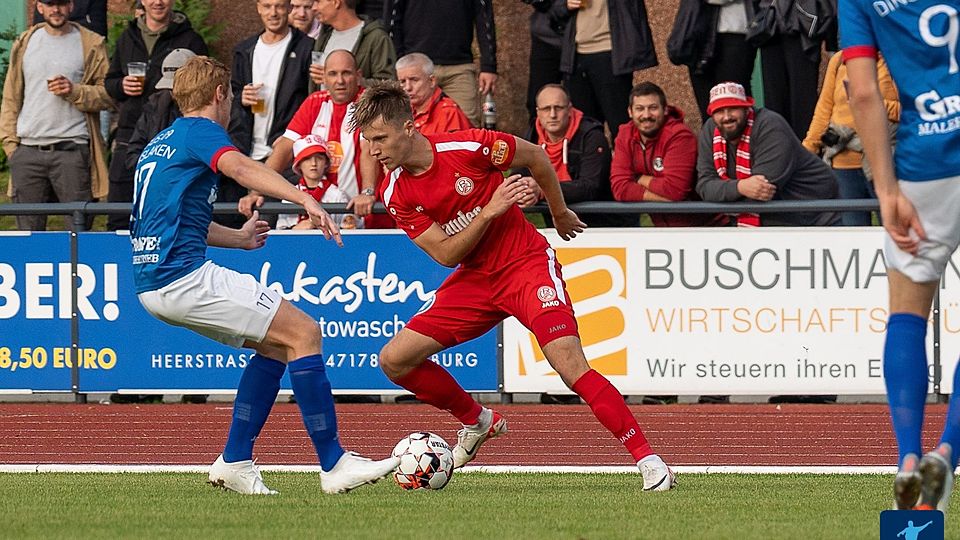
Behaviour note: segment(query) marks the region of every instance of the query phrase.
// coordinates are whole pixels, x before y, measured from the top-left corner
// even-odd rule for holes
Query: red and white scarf
[[[751,176],[750,137],[754,120],[754,109],[750,106],[747,113],[747,124],[740,138],[736,149],[735,178],[728,177],[727,142],[721,134],[719,128],[715,126],[713,137],[713,157],[716,170],[720,178],[726,181],[743,179]],[[738,217],[738,226],[751,227],[760,227],[760,219],[758,214],[750,213],[740,213]]]

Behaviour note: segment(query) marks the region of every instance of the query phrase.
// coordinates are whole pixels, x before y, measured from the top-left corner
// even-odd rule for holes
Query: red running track
[[[699,405],[631,406],[652,445],[671,465],[794,466],[879,466],[896,464],[896,452],[886,405],[750,405]],[[0,404],[0,464],[208,464],[221,452],[231,414],[230,403],[198,405]],[[517,405],[495,406],[507,417],[510,433],[487,443],[474,465],[631,465],[630,456],[596,420],[586,405]],[[345,447],[373,457],[385,456],[401,437],[412,431],[435,431],[453,444],[458,426],[453,418],[426,405],[342,404],[337,406],[341,437]],[[277,404],[256,446],[258,463],[274,465],[314,465],[317,461],[294,404]],[[930,405],[926,415],[924,447],[930,447],[939,436],[947,406]]]

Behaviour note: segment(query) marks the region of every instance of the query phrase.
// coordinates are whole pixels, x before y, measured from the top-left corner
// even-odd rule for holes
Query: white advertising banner
[[[546,236],[556,250],[574,307],[588,362],[625,394],[884,394],[882,356],[887,314],[887,278],[882,254],[883,228],[835,228],[681,229],[648,228],[590,231],[567,243],[551,232]],[[531,333],[511,317],[504,325],[504,391],[509,392],[563,392],[567,389],[549,365]],[[956,258],[947,269],[941,292],[943,391],[949,393],[960,344],[960,274]],[[928,329],[928,353],[932,364],[932,329]]]

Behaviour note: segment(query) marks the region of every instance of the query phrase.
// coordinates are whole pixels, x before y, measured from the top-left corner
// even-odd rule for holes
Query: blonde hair
[[[229,92],[230,86],[230,73],[228,68],[218,60],[205,56],[196,56],[187,61],[184,65],[176,70],[173,86],[173,97],[182,113],[188,113],[197,111],[211,104],[214,100],[217,86],[222,86],[225,92]]]
[[[409,97],[397,81],[388,80],[374,84],[364,91],[355,108],[350,124],[350,130],[354,131],[368,126],[381,117],[385,123],[391,123],[401,127],[407,120],[413,121],[412,111]]]

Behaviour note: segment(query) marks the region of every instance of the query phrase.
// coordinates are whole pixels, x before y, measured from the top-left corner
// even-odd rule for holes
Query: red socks
[[[628,408],[622,396],[610,382],[605,377],[594,370],[590,370],[580,377],[574,384],[572,388],[589,406],[601,424],[605,427],[621,442],[637,461],[653,453],[652,448],[644,436],[636,420]]]
[[[426,360],[406,375],[393,382],[414,393],[417,399],[451,413],[464,425],[472,425],[477,423],[482,408],[456,381],[446,370],[430,360]]]

